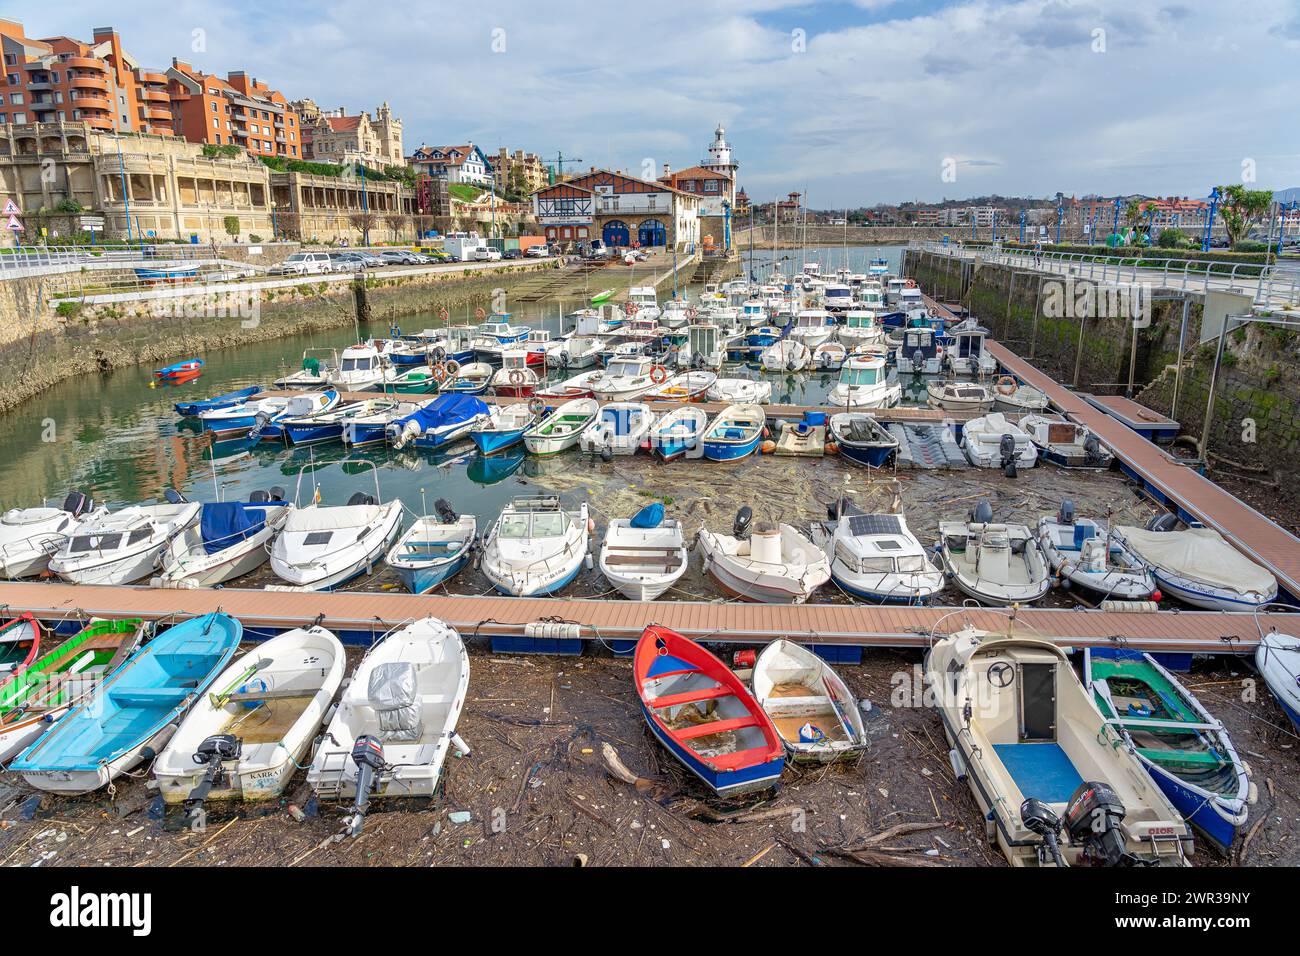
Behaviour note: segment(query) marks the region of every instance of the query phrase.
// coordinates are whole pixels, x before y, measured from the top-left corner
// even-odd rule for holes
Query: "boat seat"
[[[707,758],[707,763],[717,770],[724,771],[731,770],[751,765],[759,758],[765,757],[768,753],[768,747],[757,747],[732,752],[714,757]]]
[[[740,717],[725,720],[705,722],[691,727],[672,731],[672,735],[679,740],[687,740],[756,726],[759,722],[757,717],[748,714]]]
[[[177,706],[186,700],[192,691],[180,688],[125,688],[108,692],[110,699],[119,706],[172,707]]]
[[[695,689],[675,694],[664,695],[647,701],[648,706],[655,709],[699,702],[733,696],[733,692],[729,687],[719,686]]]

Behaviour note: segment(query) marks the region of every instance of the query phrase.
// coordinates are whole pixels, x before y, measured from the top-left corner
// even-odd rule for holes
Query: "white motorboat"
[[[755,661],[752,679],[755,698],[772,721],[792,761],[802,763],[828,763],[843,759],[855,759],[865,751],[868,739],[856,698],[846,684],[822,658],[806,648],[786,639],[777,639],[767,644]]]
[[[656,292],[654,286],[630,287],[624,309],[629,316],[635,316],[643,319],[658,320],[661,311],[658,305]]]
[[[1040,459],[1065,468],[1082,468],[1104,470],[1110,468],[1114,460],[1113,456],[1102,444],[1095,434],[1084,424],[1068,421],[1058,416],[1027,414],[1020,421],[1020,426],[1030,437],[1039,452]]]
[[[1041,516],[1037,528],[1037,538],[1050,569],[1064,581],[1099,595],[1105,600],[1140,601],[1161,598],[1155,580],[1141,560],[1112,535],[1105,524],[1093,520],[1076,518],[1073,503],[1063,502],[1057,516]]]
[[[502,367],[496,371],[490,380],[489,386],[494,395],[508,397],[529,397],[541,382],[540,375],[527,363],[527,351],[511,347],[505,349],[502,354]]]
[[[348,391],[364,391],[393,381],[399,375],[387,356],[373,341],[345,348],[341,355],[339,367],[326,373],[326,379],[329,384]]]
[[[162,572],[150,583],[159,587],[213,587],[254,571],[268,560],[271,542],[284,526],[294,506],[281,500],[271,500],[264,492],[249,502],[202,503],[199,520],[169,541],[161,557]]]
[[[257,398],[232,406],[207,411],[200,414],[199,418],[203,429],[221,438],[247,432],[260,422],[269,420],[284,413],[289,406],[291,401],[289,397],[275,397],[273,398]],[[312,396],[323,394],[318,392],[311,392]]]
[[[634,455],[645,441],[657,417],[648,404],[631,402],[611,402],[602,406],[597,415],[579,435],[579,446],[582,451],[600,455],[604,457],[616,455]]]
[[[597,364],[599,353],[603,347],[603,341],[593,336],[575,335],[569,338],[558,341],[548,348],[546,354],[546,364],[553,368],[576,370],[591,368]]]
[[[929,552],[909,529],[902,514],[864,514],[848,498],[828,507],[828,520],[814,524],[811,530],[813,542],[824,551],[829,562],[831,575],[836,584],[850,595],[872,601],[917,604],[925,603],[944,588],[944,574],[930,560]]]
[[[985,347],[988,331],[968,320],[950,329],[950,340],[944,351],[945,361],[953,376],[966,377],[987,376],[996,373],[998,364]]]
[[[677,353],[678,367],[716,370],[720,368],[725,357],[725,350],[723,346],[723,335],[718,326],[711,324],[692,324],[686,328],[686,342]]]
[[[362,447],[374,444],[384,444],[387,440],[387,427],[390,423],[414,414],[419,408],[428,403],[430,399],[419,401],[399,401],[392,405],[383,400],[375,404],[370,412],[349,417],[343,425],[341,438],[343,445],[351,447]]]
[[[481,559],[481,571],[501,593],[517,596],[539,596],[552,594],[566,586],[578,575],[588,554],[591,526],[585,501],[575,510],[562,509],[558,495],[516,497],[503,511],[487,535]]]
[[[303,351],[300,369],[272,381],[273,387],[279,389],[319,389],[328,384],[328,374],[339,367],[339,356],[336,348],[309,348]]]
[[[565,402],[524,433],[524,442],[529,453],[541,456],[555,455],[575,446],[583,432],[596,418],[600,405],[594,398],[578,398]]]
[[[769,404],[772,393],[772,382],[738,378],[719,378],[707,389],[706,396],[709,401],[737,404]]]
[[[787,338],[779,340],[763,349],[760,355],[760,364],[766,371],[779,372],[796,372],[805,369],[811,360],[811,351],[802,341]]]
[[[874,311],[862,310],[849,310],[845,316],[845,323],[836,331],[836,336],[840,342],[851,349],[857,346],[879,344],[883,343],[884,331],[877,322]]]
[[[717,374],[711,371],[696,370],[677,374],[668,379],[661,385],[645,394],[644,398],[649,401],[698,402],[703,401],[705,396],[717,380]]]
[[[736,516],[731,535],[722,535],[702,528],[697,537],[706,570],[712,574],[725,591],[743,600],[760,603],[801,604],[807,601],[814,591],[830,579],[829,563],[824,553],[807,537],[789,525],[760,524],[751,531],[752,511],[746,506]]]
[[[149,576],[157,569],[160,556],[170,542],[198,520],[201,504],[187,502],[169,488],[167,504],[131,506],[80,524],[49,561],[49,570],[71,583],[120,585],[133,583]]]
[[[994,400],[992,394],[985,386],[972,382],[950,381],[945,382],[931,381],[927,383],[927,397],[930,407],[953,411],[985,413],[992,408]]]
[[[537,388],[533,393],[535,397],[543,399],[558,399],[565,400],[577,398],[591,398],[593,384],[605,374],[601,368],[580,373],[572,377],[559,382]]]
[[[668,329],[678,329],[686,326],[695,318],[695,310],[676,300],[672,300],[664,305],[658,317],[659,324]]]
[[[897,381],[889,382],[884,359],[851,357],[842,366],[838,382],[828,394],[826,401],[830,405],[853,408],[888,408],[896,406],[901,398],[901,386]]]
[[[1201,608],[1228,611],[1251,611],[1276,601],[1279,583],[1271,572],[1244,555],[1225,540],[1220,533],[1210,528],[1198,527],[1166,531],[1120,526],[1112,530],[1121,545],[1140,558],[1154,577],[1164,595]]]
[[[836,324],[830,314],[823,309],[805,309],[797,313],[789,331],[789,337],[803,343],[810,352],[833,338],[836,332]]]
[[[1017,468],[1033,468],[1038,458],[1037,448],[1028,434],[1001,413],[993,412],[987,415],[969,421],[963,426],[961,444],[967,458],[974,466],[984,468],[1001,468],[1013,477]]]
[[[998,379],[994,386],[995,407],[1000,411],[1015,412],[1045,412],[1050,404],[1047,395],[1037,388],[1021,383],[1012,376],[1004,375]]]
[[[151,768],[165,804],[185,803],[192,814],[203,801],[240,799],[250,801],[277,799],[307,755],[346,673],[344,648],[334,634],[319,626],[292,629],[259,644],[233,661],[212,684],[212,690],[194,703]],[[200,786],[215,768],[220,768],[207,788]],[[233,738],[234,744],[224,743],[223,737]]]
[[[655,503],[642,509],[630,519],[618,518],[609,523],[600,552],[599,565],[603,574],[617,590],[630,600],[649,601],[656,599],[677,582],[687,569],[689,556],[682,527],[678,520],[664,517],[662,504]]]
[[[606,367],[602,376],[594,380],[591,385],[593,397],[601,401],[628,401],[642,396],[656,388],[667,379],[667,372],[649,356],[636,356],[612,360]]]
[[[324,799],[354,798],[353,811],[347,822],[348,832],[354,835],[360,830],[369,799],[377,797],[427,797],[436,793],[450,749],[468,757],[469,748],[455,732],[467,695],[470,672],[468,656],[458,631],[441,621],[428,616],[389,633],[367,651],[342,696],[307,772],[307,783]],[[372,758],[359,766],[355,758],[360,751]]]
[[[1044,556],[1033,533],[1026,525],[992,522],[992,511],[987,500],[982,498],[968,521],[943,521],[939,523],[940,551],[946,574],[960,590],[984,604],[997,606],[1032,603],[1042,598],[1051,587],[1051,578]]]
[[[1300,638],[1271,629],[1268,633],[1261,633],[1261,639],[1255,653],[1255,663],[1262,677],[1296,730],[1300,730]]]
[[[849,357],[849,353],[843,344],[831,340],[818,346],[814,350],[811,357],[811,367],[816,370],[827,371],[838,371]]]
[[[928,327],[915,327],[902,330],[895,351],[895,364],[900,375],[938,375],[943,369],[943,348],[938,344],[935,330]]]
[[[51,556],[59,551],[80,524],[92,523],[106,516],[108,510],[80,492],[71,492],[59,506],[46,505],[35,507],[9,509],[0,516],[0,577],[16,579],[38,575],[47,570]]]

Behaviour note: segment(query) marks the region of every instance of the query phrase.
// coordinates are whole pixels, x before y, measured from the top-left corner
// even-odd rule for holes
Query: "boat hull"
[[[642,714],[655,737],[692,773],[703,783],[719,796],[732,797],[771,789],[779,785],[781,773],[784,767],[784,756],[763,763],[730,771],[715,771],[702,762],[688,749],[682,746],[662,730],[647,707],[642,703]]]
[[[405,567],[394,567],[405,588],[412,594],[424,594],[458,574],[468,562],[469,554],[468,550],[458,558],[443,565],[419,568]]]

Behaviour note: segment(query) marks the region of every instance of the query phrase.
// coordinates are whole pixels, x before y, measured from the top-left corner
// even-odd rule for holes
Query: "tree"
[[[369,245],[369,233],[378,224],[378,217],[373,211],[357,211],[349,216],[349,221],[353,228],[362,233],[363,245]]]
[[[389,229],[391,237],[395,240],[399,238],[407,223],[408,217],[403,214],[394,212],[390,213],[385,216],[385,222]]]
[[[232,215],[224,216],[223,222],[225,230],[232,238],[238,236],[240,231],[240,220],[238,216]]]
[[[1272,192],[1265,190],[1248,190],[1241,183],[1220,187],[1219,214],[1226,231],[1230,247],[1234,248],[1248,234],[1250,230],[1268,211],[1272,202]]]

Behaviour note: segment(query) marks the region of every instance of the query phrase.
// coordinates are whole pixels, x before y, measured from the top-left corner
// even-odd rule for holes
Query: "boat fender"
[[[585,568],[589,571],[594,568],[594,559],[591,553],[589,551],[585,556],[583,562]]]
[[[1250,805],[1256,805],[1258,798],[1258,788],[1256,783],[1252,780],[1248,783],[1247,798],[1247,803]]]
[[[949,751],[950,764],[953,770],[955,778],[959,781],[965,780],[967,775],[966,765],[958,749],[954,748]]]
[[[600,455],[603,462],[611,462],[613,457],[613,452],[610,446],[607,445],[601,448]]]
[[[458,733],[453,733],[450,738],[450,742],[455,751],[457,757],[464,758],[471,756],[472,752],[470,747]]]

